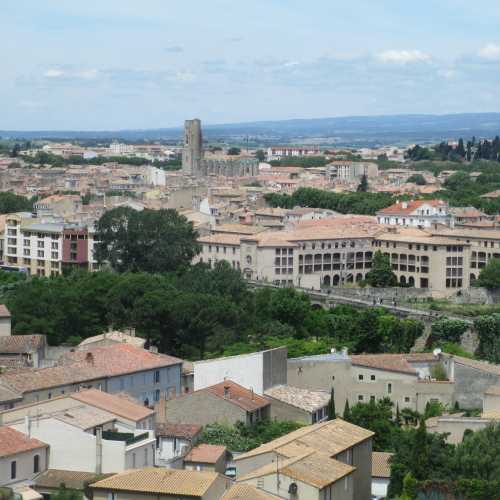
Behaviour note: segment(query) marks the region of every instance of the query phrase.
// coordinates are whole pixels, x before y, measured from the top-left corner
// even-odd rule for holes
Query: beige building
[[[431,367],[440,363],[440,359],[431,353],[355,355],[349,356],[344,352],[288,359],[288,382],[292,385],[306,389],[328,391],[333,387],[335,395],[335,404],[338,411],[342,411],[347,400],[351,406],[357,403],[367,403],[388,397],[394,404],[394,410],[398,407],[423,412],[428,402],[438,401],[450,408],[454,403],[454,381],[438,381],[431,379],[430,372]]]
[[[190,470],[216,472],[224,474],[226,469],[227,450],[226,446],[206,444],[203,443],[196,446],[191,449],[184,458],[184,469]]]
[[[220,500],[230,485],[230,480],[215,472],[204,472],[156,468],[149,468],[135,471],[127,471],[99,481],[91,485],[94,500],[107,500],[111,499],[130,500],[177,500],[183,498],[187,498],[195,500]]]
[[[217,262],[223,260],[242,272],[246,279],[284,285],[317,289],[357,283],[364,280],[372,265],[373,254],[378,251],[389,257],[392,268],[400,284],[428,290],[434,297],[445,297],[469,288],[489,259],[495,257],[500,258],[500,232],[480,230],[455,230],[440,226],[425,230],[413,227],[379,225],[369,216],[349,216],[302,222],[293,225],[293,229],[261,232],[253,235],[243,234],[213,234],[198,238],[202,251],[196,258],[194,262],[205,262],[212,266]]]
[[[166,419],[168,423],[184,423],[195,424],[204,426],[215,422],[235,425],[238,422],[242,422],[246,425],[251,425],[270,416],[270,401],[266,398],[257,394],[253,390],[245,388],[230,380],[226,380],[221,383],[186,394],[167,402],[166,409]]]
[[[370,498],[372,458],[372,432],[338,419],[304,427],[254,449],[235,458],[237,473],[237,481],[250,484],[266,492],[282,498],[296,498],[302,500],[323,500],[327,499],[356,500],[365,500]]]
[[[331,395],[328,391],[316,391],[285,385],[277,385],[266,390],[264,393],[271,403],[271,418],[276,420],[301,422],[308,425],[320,422],[326,420],[328,416],[328,412],[327,408]]]

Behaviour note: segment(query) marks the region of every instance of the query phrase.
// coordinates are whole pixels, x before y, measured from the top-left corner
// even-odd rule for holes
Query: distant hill
[[[437,142],[441,140],[461,137],[468,138],[474,135],[478,137],[491,137],[500,134],[500,113],[466,113],[446,115],[398,115],[345,117],[252,122],[247,123],[203,125],[204,136],[210,140],[243,141],[248,136],[251,140],[262,144],[281,142],[304,142],[353,146]],[[0,131],[0,137],[31,139],[93,139],[156,140],[161,139],[180,140],[182,136],[182,128],[173,128],[138,130],[96,131]]]

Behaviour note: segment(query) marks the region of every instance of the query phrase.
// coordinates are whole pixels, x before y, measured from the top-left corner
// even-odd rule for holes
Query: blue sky
[[[274,119],[411,113],[500,112],[500,2],[496,0],[348,0],[190,0],[3,0],[0,15],[0,30],[3,47],[0,58],[0,129],[114,129],[180,126],[184,119],[197,116],[209,124]]]

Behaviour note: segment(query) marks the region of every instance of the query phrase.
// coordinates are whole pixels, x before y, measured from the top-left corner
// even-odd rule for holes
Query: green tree
[[[363,174],[361,178],[361,180],[357,188],[357,192],[361,192],[365,193],[367,192],[369,188],[368,179],[366,174]]]
[[[459,343],[463,334],[469,329],[469,324],[465,321],[445,318],[444,316],[433,323],[431,329],[431,339],[432,343],[440,344],[446,342]]]
[[[351,415],[349,403],[348,399],[346,397],[345,407],[344,405],[343,419],[349,421],[350,421]]]
[[[335,394],[334,389],[332,386],[330,398],[327,408],[328,416],[328,420],[333,420],[336,418],[335,399]]]
[[[397,285],[397,278],[392,270],[389,257],[384,255],[380,251],[376,251],[373,257],[372,268],[366,275],[366,282],[373,287],[389,287]]]
[[[255,155],[259,162],[264,162],[266,159],[266,155],[264,151],[260,149],[256,151]]]
[[[51,500],[83,500],[84,497],[82,492],[78,490],[68,488],[62,483],[58,490],[53,494],[51,494]]]
[[[478,335],[479,339],[479,345],[476,354],[483,359],[487,360],[494,363],[500,363],[500,314],[496,313],[488,316],[482,316],[475,320],[474,324],[474,328]]]
[[[414,183],[418,185],[426,185],[427,183],[423,175],[421,174],[414,174],[408,178],[406,182],[410,183]]]
[[[230,147],[227,152],[228,155],[235,156],[240,155],[241,151],[241,149],[237,147]]]
[[[174,210],[144,210],[140,212],[127,207],[120,207],[107,212],[101,217],[96,226],[96,236],[95,255],[98,263],[108,262],[118,272],[131,271],[162,272],[178,270],[181,266],[187,266],[200,249],[196,241],[196,233],[193,229],[192,224]]]
[[[475,283],[476,286],[484,287],[490,289],[500,288],[500,259],[491,258],[488,263],[481,271],[478,278]]]

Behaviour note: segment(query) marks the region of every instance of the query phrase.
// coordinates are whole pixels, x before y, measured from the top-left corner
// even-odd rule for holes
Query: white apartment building
[[[411,200],[409,201],[399,201],[388,207],[377,212],[377,217],[379,224],[416,227],[425,228],[429,228],[436,224],[450,225],[451,217],[448,204],[441,200]]]

